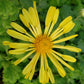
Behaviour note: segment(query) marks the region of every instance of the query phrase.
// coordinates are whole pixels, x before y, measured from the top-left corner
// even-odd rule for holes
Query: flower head
[[[63,77],[67,74],[66,73],[64,69],[60,63],[61,63],[67,67],[71,70],[73,71],[75,69],[72,67],[64,61],[75,62],[76,62],[76,59],[74,57],[67,55],[62,54],[56,51],[55,48],[58,49],[65,49],[74,52],[80,52],[81,50],[81,49],[71,46],[66,46],[61,45],[57,44],[71,39],[78,36],[78,34],[73,35],[57,40],[57,38],[64,34],[65,34],[72,30],[75,25],[76,24],[72,21],[72,17],[70,16],[66,18],[59,24],[58,28],[54,29],[56,30],[52,32],[53,28],[57,21],[59,14],[59,9],[56,8],[52,6],[49,9],[46,16],[45,23],[45,28],[44,32],[42,32],[38,15],[36,8],[36,3],[34,0],[33,5],[35,7],[31,7],[27,10],[23,8],[22,10],[22,14],[19,15],[20,18],[23,24],[30,30],[31,34],[28,33],[23,27],[18,24],[12,21],[10,25],[16,30],[8,29],[7,32],[8,34],[13,37],[17,39],[19,39],[25,41],[24,43],[20,43],[5,41],[3,43],[4,45],[8,45],[11,48],[13,48],[13,50],[9,50],[9,53],[12,54],[22,54],[26,52],[28,52],[25,56],[15,61],[14,64],[17,65],[26,59],[31,55],[34,53],[36,53],[35,54],[29,64],[24,68],[22,72],[25,76],[25,78],[29,78],[29,80],[32,80],[35,70],[35,67],[40,57],[41,59],[39,74],[39,79],[40,83],[48,83],[50,79],[51,83],[55,83],[54,77],[52,71],[49,66],[48,63],[47,58],[49,58],[53,64],[54,64],[57,69],[57,70],[61,77]]]

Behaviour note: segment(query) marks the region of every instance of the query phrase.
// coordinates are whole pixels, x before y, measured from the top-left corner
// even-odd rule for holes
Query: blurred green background
[[[62,50],[57,50],[59,51],[72,56],[76,58],[77,60],[77,62],[75,63],[68,63],[75,68],[75,71],[71,71],[65,67],[64,67],[67,73],[65,77],[64,78],[60,77],[55,68],[54,65],[52,65],[49,59],[48,62],[49,60],[49,65],[51,68],[53,72],[55,79],[55,84],[84,84],[84,0],[36,0],[37,4],[37,8],[39,15],[40,20],[42,28],[44,28],[46,14],[48,9],[51,5],[56,7],[60,9],[60,13],[58,21],[54,28],[56,28],[59,23],[65,18],[68,16],[72,16],[74,21],[76,25],[75,25],[74,29],[67,34],[66,34],[61,37],[60,38],[71,35],[75,34],[79,34],[79,36],[78,37],[67,42],[61,43],[62,44],[66,45],[66,44],[78,47],[82,49],[82,52],[80,53],[73,53],[68,51]],[[33,0],[0,0],[0,84],[40,84],[38,78],[38,74],[40,62],[37,65],[36,71],[34,77],[32,81],[27,80],[29,79],[24,79],[24,77],[21,72],[22,72],[22,70],[29,61],[29,59],[28,59],[21,63],[17,66],[15,66],[11,63],[15,60],[23,55],[18,56],[14,55],[10,55],[8,52],[9,48],[8,46],[3,46],[2,43],[3,41],[8,40],[6,41],[16,42],[16,40],[10,37],[6,32],[7,29],[10,28],[11,28],[10,23],[12,21],[18,22],[18,23],[22,24],[19,18],[19,14],[21,13],[21,9],[24,8],[29,9],[27,8],[33,5]],[[83,9],[82,11],[80,10]],[[50,84],[52,83],[47,83]],[[19,40],[18,42],[20,42]]]

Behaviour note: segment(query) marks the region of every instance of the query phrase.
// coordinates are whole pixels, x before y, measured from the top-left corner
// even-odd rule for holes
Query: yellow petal
[[[39,75],[39,79],[40,83],[44,83],[44,73],[45,75],[44,67],[41,67],[40,70]]]
[[[50,23],[49,25],[45,27],[44,34],[47,34],[50,26]]]
[[[47,70],[46,72],[42,66],[40,69],[39,75],[39,79],[40,83],[44,84],[49,82],[49,78]]]
[[[35,37],[36,36],[34,32],[32,30],[29,24],[28,19],[26,19],[26,17],[21,14],[19,16],[24,25],[28,28],[29,28],[29,29],[32,33]],[[24,8],[23,10],[25,10]],[[25,15],[27,15],[26,13]],[[24,13],[25,13],[25,12],[24,11]]]
[[[11,22],[11,24],[10,24],[13,28],[22,33],[26,33],[26,30],[22,27],[16,23],[15,22]]]
[[[71,18],[73,17],[69,16],[63,20],[60,24],[59,26],[60,28],[64,26],[73,19]]]
[[[44,55],[45,63],[45,70],[47,75],[48,73],[47,77],[46,82],[47,80],[46,84],[47,83],[49,82],[49,78],[51,82],[54,83],[55,82],[51,69],[49,68],[47,60],[46,55]]]
[[[3,41],[3,45],[9,45],[11,43],[8,41]]]
[[[37,34],[35,29],[34,26],[36,25],[35,20],[37,21],[36,18],[34,10],[31,6],[29,9],[29,13],[26,9],[23,8],[22,10],[23,14],[26,19],[28,23],[30,23],[33,28],[33,29],[35,33],[36,34]]]
[[[56,39],[65,33],[61,32],[64,30],[62,29],[58,30],[57,28],[56,31],[53,32],[50,36],[52,39],[52,41]]]
[[[25,9],[23,7],[22,12],[23,14],[26,19],[26,20],[29,24],[30,20],[30,17],[29,12]]]
[[[26,41],[29,41],[29,38],[27,36],[17,32],[13,30],[8,29],[7,32],[9,35],[15,38]]]
[[[71,46],[64,46],[58,45],[54,45],[53,48],[55,48],[66,49],[73,52],[81,52],[81,50],[82,49],[78,48]]]
[[[71,21],[69,22],[61,28],[62,27],[59,27],[52,33],[50,37],[53,39],[51,40],[54,40],[65,33],[67,33],[71,31],[75,25],[76,24]]]
[[[59,9],[56,9],[54,15],[53,20],[53,22],[55,25],[58,19],[59,13]]]
[[[46,17],[45,24],[45,26],[49,25],[53,19],[54,15],[54,13],[56,9],[55,7],[51,6],[48,10]]]
[[[38,53],[36,54],[35,55],[32,59],[28,65],[27,64],[25,68],[24,68],[22,73],[25,75],[26,74],[30,71],[35,67],[37,62],[39,58],[39,54]]]
[[[47,34],[49,28],[54,16],[54,13],[56,9],[55,7],[51,6],[48,10],[45,21],[45,29],[44,34]]]
[[[34,10],[35,12],[38,23],[40,23],[39,20],[39,18],[36,7],[36,1],[33,1]]]
[[[24,43],[10,43],[9,46],[11,48],[28,48],[30,44],[31,45],[32,44]]]
[[[33,51],[35,50],[31,51],[25,56],[23,58],[19,59],[14,62],[14,65],[17,65],[27,58],[33,53],[36,51]],[[30,48],[30,50],[31,50],[31,49]]]
[[[28,71],[27,75],[26,73],[25,79],[27,79],[29,77],[30,73],[30,72],[32,68],[29,70]]]
[[[67,55],[62,55],[62,58],[67,61],[72,62],[76,62],[76,59],[74,57]]]
[[[38,23],[37,16],[35,10],[36,9],[31,7],[27,10],[29,10],[29,13],[31,18],[30,19],[31,23],[30,23],[32,27],[32,28],[34,31],[36,35],[40,33],[40,30],[38,26],[39,26],[39,21]]]
[[[76,24],[71,21],[63,27],[64,31],[63,29],[63,33],[67,33],[71,31],[75,25]]]
[[[36,54],[30,63],[29,63],[25,70],[27,71],[23,72],[23,74],[26,74],[26,76],[25,76],[26,79],[29,77],[29,80],[32,80],[35,71],[35,67],[37,62],[39,58],[39,54]],[[29,66],[29,67],[28,67]],[[27,74],[26,73],[27,73]]]
[[[30,80],[32,80],[35,70],[35,67],[40,55],[39,53],[36,57],[35,62],[34,60],[33,68],[30,74],[29,79]]]
[[[66,49],[70,51],[77,52],[81,52],[81,50],[82,49],[71,46],[65,46]]]
[[[36,58],[34,56],[33,58],[28,65],[27,64],[25,68],[24,68],[22,73],[25,75],[29,72],[29,74],[32,69],[34,62]]]
[[[73,57],[68,55],[64,55],[59,53],[55,51],[53,52],[58,55],[64,59],[65,60],[71,62],[76,62],[76,59]]]
[[[30,27],[29,23],[32,25],[32,17],[29,12],[25,9],[24,8],[22,9],[23,15],[20,15],[20,18],[26,27],[28,27],[29,29],[32,33],[35,36],[34,32],[32,31],[32,28]],[[33,22],[33,24],[35,23]],[[24,15],[24,16],[23,15]]]
[[[51,83],[55,83],[54,77],[52,72],[50,68],[48,66],[48,73]]]
[[[37,27],[38,23],[37,25],[37,20],[36,15],[34,10],[35,9],[31,7],[27,10],[29,10],[29,13],[31,18],[30,18],[32,23],[30,23],[36,27]]]
[[[36,7],[36,1],[33,1],[33,4],[36,17],[38,26],[37,28],[38,28],[40,34],[42,34],[42,32],[39,19],[38,13]]]
[[[46,55],[44,53],[44,57],[45,65],[45,70],[47,70],[48,64]]]
[[[36,36],[38,36],[38,28],[36,29],[31,23],[31,26]]]
[[[48,32],[48,36],[49,36],[54,26],[54,24],[52,23]]]
[[[9,50],[9,53],[12,54],[21,54],[26,52],[26,50],[24,49],[17,49],[13,50]]]
[[[51,32],[58,19],[59,13],[59,9],[56,9],[54,15],[51,26],[49,30],[48,34],[49,36]]]
[[[65,33],[69,32],[71,30],[72,27],[71,28],[69,23],[71,21],[73,23],[71,20],[72,20],[72,17],[70,16],[66,18],[61,22],[57,29],[51,34],[51,36],[49,37],[54,38],[52,39],[53,40],[64,34]],[[68,29],[70,27],[70,30],[67,31],[66,29]],[[68,28],[67,27],[66,25],[69,24],[68,26]],[[65,27],[65,30],[64,30],[64,27]],[[58,34],[59,31],[59,34]],[[61,30],[62,30],[62,31]],[[64,30],[64,31],[63,30]],[[63,31],[63,32],[62,32]],[[55,34],[56,34],[56,35]],[[57,34],[58,34],[58,35]]]
[[[66,41],[78,36],[78,34],[70,36],[60,39],[60,40],[53,41],[53,43],[58,43]]]
[[[53,56],[63,64],[71,70],[74,71],[74,68],[72,67],[61,59],[56,55],[57,54],[52,53]],[[52,52],[54,52],[53,50]]]
[[[36,15],[37,21],[39,24],[40,25],[39,17],[37,12],[36,5],[36,1],[33,1],[34,10]]]
[[[45,76],[44,63],[44,58],[42,54],[41,56],[41,62],[40,66],[41,64],[40,68],[39,79],[40,83],[44,83],[45,79],[44,76]]]
[[[56,57],[55,59],[52,55],[48,54],[48,56],[57,69],[59,74],[63,77],[67,74],[66,73],[62,66],[61,65],[56,59]]]
[[[48,71],[46,69],[44,74],[45,76],[44,80],[45,78],[45,81],[43,82],[48,83],[49,81]]]
[[[23,43],[13,43],[8,41],[4,41],[3,44],[4,45],[9,45],[10,48],[24,48],[25,49],[29,47],[34,47],[33,44]]]
[[[29,24],[25,18],[21,13],[19,16],[24,25],[29,28]]]
[[[32,80],[35,70],[35,68],[33,68],[29,76],[29,80]]]
[[[43,56],[45,55],[41,55],[41,67],[44,67],[44,57]]]
[[[33,39],[35,39],[29,34],[28,34],[26,30],[21,26],[14,22],[10,22],[12,23],[10,24],[13,28],[22,33],[24,33]],[[26,19],[27,21],[27,16]],[[25,9],[24,8],[24,10],[25,10]],[[25,13],[25,15],[26,15],[26,14]]]

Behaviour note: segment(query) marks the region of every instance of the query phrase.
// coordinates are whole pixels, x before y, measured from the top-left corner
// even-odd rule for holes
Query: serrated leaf
[[[7,63],[6,66],[4,62],[3,66],[4,64],[3,77],[3,81],[4,83],[8,83],[9,82],[11,84],[15,84],[16,82],[20,77],[21,71],[20,73],[20,68],[13,65],[14,64]]]

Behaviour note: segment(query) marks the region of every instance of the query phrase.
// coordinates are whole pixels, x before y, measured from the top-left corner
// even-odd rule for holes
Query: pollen
[[[46,35],[39,35],[41,36],[37,36],[35,40],[34,44],[36,51],[37,52],[41,54],[44,54],[50,52],[50,51],[52,48],[53,43],[52,42],[50,38],[51,37],[49,37]]]

